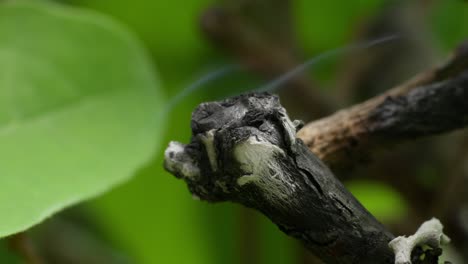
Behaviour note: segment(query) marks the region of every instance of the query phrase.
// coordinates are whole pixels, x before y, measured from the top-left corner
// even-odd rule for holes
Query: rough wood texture
[[[444,66],[422,73],[409,81],[365,102],[340,111],[330,116],[310,123],[298,132],[297,136],[303,140],[310,149],[334,171],[343,171],[363,160],[367,160],[371,151],[375,151],[406,140],[445,132],[464,127],[468,124],[468,42],[459,47],[452,59]]]
[[[307,146],[334,169],[341,168],[360,160],[373,150],[410,139],[454,130],[468,125],[468,47],[464,44],[451,61],[444,66],[421,74],[408,82],[368,101],[309,124],[296,135],[296,130],[301,126],[300,122],[290,120],[279,103],[277,97],[266,94],[250,94],[215,102],[201,104],[194,112],[192,118],[192,139],[189,145],[171,142],[165,154],[165,166],[168,171],[185,180],[191,192],[200,199],[212,202],[231,201],[259,210],[273,221],[285,233],[302,241],[306,247],[327,263],[393,263],[394,257],[387,244],[394,237],[358,203],[317,157],[308,150]]]
[[[192,118],[192,140],[187,146],[173,141],[166,151],[165,167],[170,172],[186,181],[191,192],[200,199],[212,202],[225,201],[233,201],[258,210],[267,216],[285,233],[298,239],[309,249],[327,263],[389,263],[393,263],[393,254],[387,244],[393,237],[343,186],[330,171],[295,135],[300,122],[290,120],[277,98],[268,94],[248,94],[218,102],[201,104],[194,112]]]

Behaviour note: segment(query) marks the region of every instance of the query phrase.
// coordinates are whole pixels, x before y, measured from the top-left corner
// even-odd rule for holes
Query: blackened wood
[[[218,102],[201,104],[194,112],[192,118],[192,140],[188,145],[172,142],[166,151],[165,168],[178,177],[184,179],[193,195],[210,202],[231,201],[259,210],[273,221],[283,232],[302,241],[306,247],[327,263],[393,263],[393,254],[387,244],[393,237],[343,186],[330,171],[307,147],[301,140],[295,137],[296,129],[301,126],[300,122],[290,120],[277,97],[267,94],[248,94]]]

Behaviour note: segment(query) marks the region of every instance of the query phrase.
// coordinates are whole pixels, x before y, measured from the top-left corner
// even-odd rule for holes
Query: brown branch
[[[8,242],[10,248],[15,252],[28,264],[43,264],[45,263],[40,256],[37,251],[31,240],[27,234],[23,232],[24,233],[19,233],[11,236],[7,238]]]
[[[340,111],[330,116],[310,123],[298,132],[297,136],[334,171],[344,171],[358,162],[367,160],[371,152],[412,139],[446,132],[465,127],[468,123],[468,43],[464,43],[457,51],[451,60],[443,66],[420,74],[407,82],[365,102]]]

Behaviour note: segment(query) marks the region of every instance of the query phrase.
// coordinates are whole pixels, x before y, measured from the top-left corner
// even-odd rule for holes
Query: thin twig
[[[41,257],[38,253],[36,248],[30,238],[25,232],[21,232],[11,236],[7,238],[8,242],[10,248],[15,252],[28,264],[43,264],[45,263]]]
[[[457,51],[452,59],[444,66],[421,73],[407,82],[371,99],[338,112],[325,118],[311,122],[298,132],[297,136],[303,140],[313,152],[317,155],[334,171],[343,171],[368,158],[370,152],[380,149],[408,140],[450,131],[466,126],[468,122],[468,69],[468,43],[464,43]]]

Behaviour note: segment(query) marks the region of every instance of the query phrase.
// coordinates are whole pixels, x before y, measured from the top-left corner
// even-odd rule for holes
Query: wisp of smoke
[[[321,61],[337,55],[350,53],[367,49],[399,38],[397,35],[389,35],[372,40],[339,47],[322,53],[308,60],[301,64],[275,79],[258,88],[252,90],[252,92],[272,92],[279,88],[291,79]],[[242,68],[239,64],[234,64],[232,65],[227,65],[221,68],[211,72],[203,76],[181,91],[168,102],[164,113],[169,114],[173,108],[189,95],[198,90],[206,84],[210,82]]]
[[[386,36],[369,41],[360,43],[353,44],[336,48],[322,53],[316,56],[301,64],[277,78],[254,90],[256,92],[261,92],[274,91],[280,87],[292,78],[296,76],[304,71],[310,67],[325,59],[341,54],[346,54],[352,52],[363,50],[370,48],[374,46],[394,40],[398,38],[395,34],[390,36]]]
[[[191,94],[195,91],[199,90],[204,85],[210,82],[220,78],[241,68],[237,63],[232,65],[226,65],[219,69],[212,71],[198,79],[190,85],[177,94],[172,98],[170,100],[166,105],[165,114],[169,114],[173,108],[179,104],[184,98]]]

